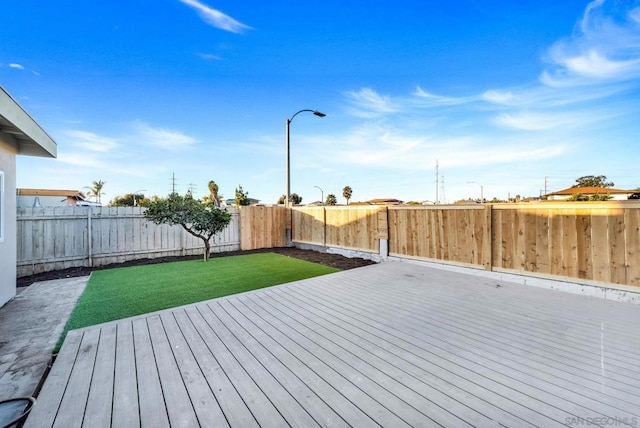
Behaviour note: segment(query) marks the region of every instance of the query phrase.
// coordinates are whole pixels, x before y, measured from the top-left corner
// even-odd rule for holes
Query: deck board
[[[70,332],[25,427],[78,426],[178,427],[385,426],[559,426],[615,419],[617,426],[634,426],[640,419],[640,330],[640,305],[611,302],[397,262],[391,262],[195,304]]]
[[[113,369],[109,366],[101,370],[114,370],[115,376],[113,383],[113,401],[112,414],[114,426],[123,426],[128,423],[138,426],[139,420],[138,384],[137,380],[136,361],[133,332],[133,327],[131,323],[123,323],[117,325],[116,334],[115,365]],[[139,364],[146,364],[143,360]],[[104,422],[112,422],[109,420]]]

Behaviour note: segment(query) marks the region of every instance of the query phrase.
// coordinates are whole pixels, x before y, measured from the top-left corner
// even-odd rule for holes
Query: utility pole
[[[176,193],[176,182],[175,173],[172,173],[171,182],[171,193],[174,194]]]
[[[438,204],[439,202],[439,169],[438,160],[436,160],[436,174],[435,172],[436,178],[436,192],[435,203]]]
[[[548,176],[545,176],[544,179],[544,194],[545,196],[548,192]]]
[[[441,180],[441,195],[442,203],[444,204],[448,203],[446,201],[445,191],[444,176],[444,175],[442,175]]]

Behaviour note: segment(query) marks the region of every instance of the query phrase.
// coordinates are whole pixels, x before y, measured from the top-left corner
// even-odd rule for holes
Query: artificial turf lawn
[[[273,253],[258,253],[248,255],[214,258],[206,262],[199,260],[158,264],[94,271],[69,320],[55,350],[59,350],[66,334],[70,330],[219,297],[336,272],[338,269]]]

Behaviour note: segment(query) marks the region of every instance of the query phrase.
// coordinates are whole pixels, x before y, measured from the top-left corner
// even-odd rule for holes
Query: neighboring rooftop
[[[639,191],[633,190],[628,190],[603,187],[571,187],[566,189],[561,190],[547,194],[546,196],[548,200],[566,200],[577,194],[586,195],[609,195],[611,200],[626,200]]]
[[[37,189],[17,188],[17,195],[28,196],[53,196],[70,197],[75,198],[81,200],[85,200],[86,196],[81,192],[77,190],[68,190],[46,189]]]

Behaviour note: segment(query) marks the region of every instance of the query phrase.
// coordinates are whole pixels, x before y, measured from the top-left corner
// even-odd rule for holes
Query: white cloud
[[[614,2],[602,0],[595,0],[588,4],[582,18],[573,35],[557,42],[549,49],[547,57],[552,66],[542,73],[540,79],[543,84],[555,87],[562,87],[631,80],[640,77],[640,8],[630,8],[632,2]]]
[[[612,61],[604,57],[595,50],[591,50],[581,56],[566,59],[564,64],[569,71],[579,75],[604,79],[616,78],[627,75],[631,72],[637,71],[636,69],[640,70],[640,60]]]
[[[209,24],[217,28],[234,33],[239,33],[252,28],[219,11],[201,3],[195,0],[178,0],[181,2],[197,10],[202,19]]]
[[[220,60],[223,59],[219,56],[214,54],[209,54],[201,53],[197,55],[199,56],[199,57],[206,60]]]
[[[636,8],[631,10],[628,15],[630,19],[640,24],[640,7],[638,7]]]
[[[423,90],[419,85],[414,92],[413,95],[437,106],[447,106],[465,104],[471,102],[477,101],[478,98],[474,96],[468,97],[450,97],[435,95]]]
[[[597,117],[593,114],[579,111],[564,113],[557,112],[545,113],[525,111],[515,113],[503,113],[494,118],[493,122],[498,125],[503,127],[526,131],[539,131],[556,129],[565,130],[581,127],[594,122],[605,117]]]
[[[511,104],[514,100],[514,94],[510,91],[486,90],[481,96],[482,99],[488,102],[496,104],[502,104],[506,105]]]
[[[91,132],[76,130],[68,130],[63,133],[70,141],[73,145],[94,152],[100,152],[104,153],[116,149],[119,145],[117,140],[113,138],[101,136]]]
[[[387,96],[383,96],[370,88],[363,88],[358,91],[347,92],[345,95],[349,98],[350,102],[356,106],[356,108],[351,110],[351,113],[358,117],[369,118],[379,117],[386,114],[398,112],[398,106]]]
[[[155,146],[170,151],[179,151],[189,147],[196,143],[197,140],[179,131],[160,128],[155,128],[141,121],[136,121],[133,125],[136,134],[128,138],[132,141]]]
[[[21,70],[23,70],[26,68],[22,65],[17,63],[12,63],[8,64],[8,67]]]

